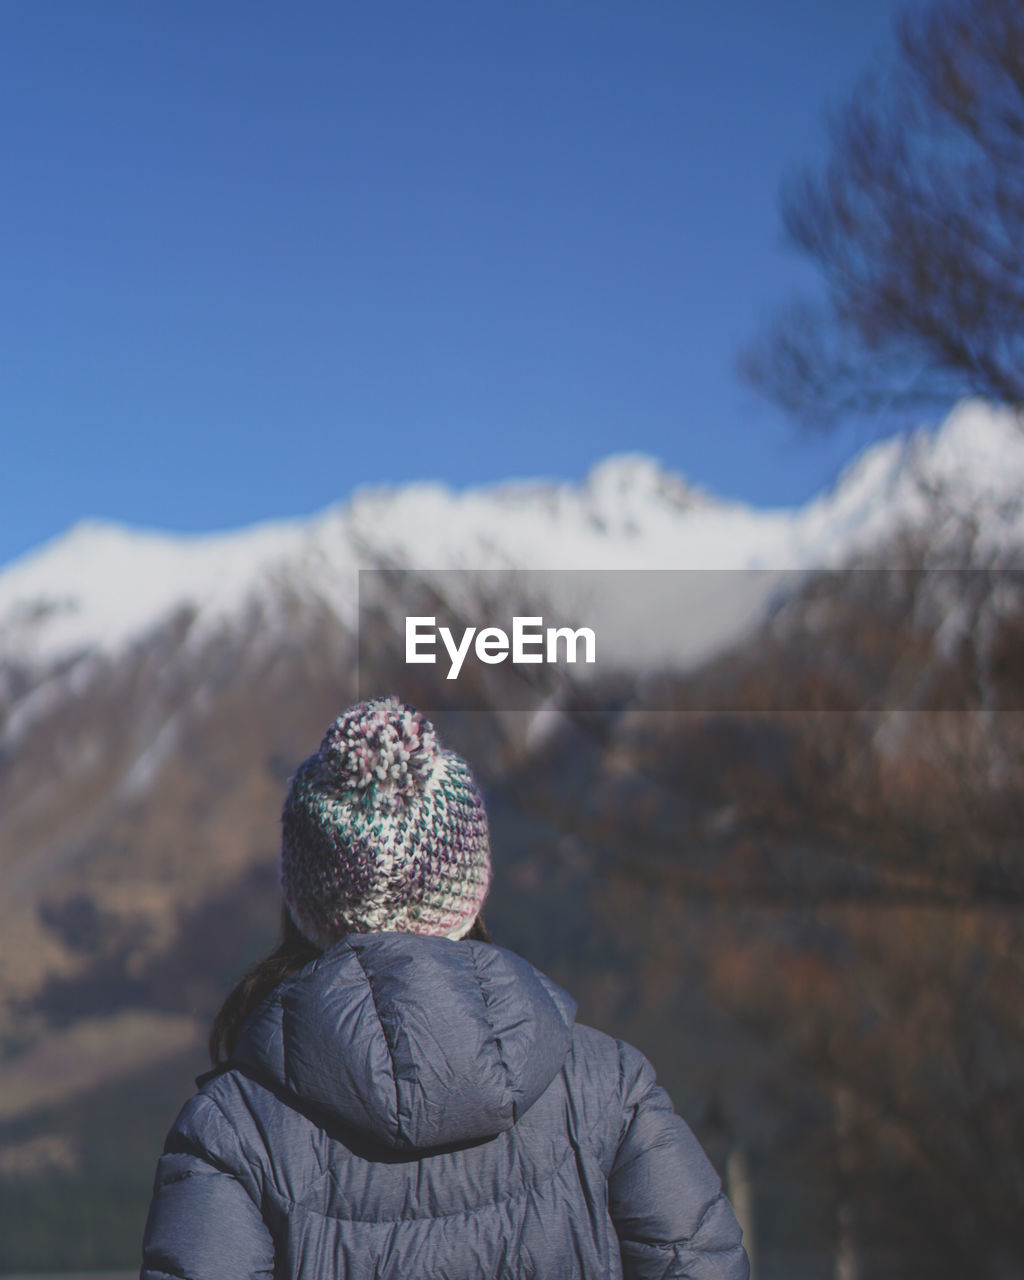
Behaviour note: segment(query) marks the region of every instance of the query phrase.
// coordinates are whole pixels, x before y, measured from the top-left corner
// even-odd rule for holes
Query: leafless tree
[[[790,303],[740,355],[741,375],[810,428],[828,428],[851,416],[871,414],[882,427],[896,428],[908,411],[946,405],[961,395],[974,394],[1016,407],[1024,405],[1024,7],[1019,0],[944,0],[923,11],[909,11],[897,25],[898,58],[887,73],[867,76],[830,120],[830,155],[821,170],[803,172],[783,188],[783,217],[787,239],[821,271],[822,296]]]

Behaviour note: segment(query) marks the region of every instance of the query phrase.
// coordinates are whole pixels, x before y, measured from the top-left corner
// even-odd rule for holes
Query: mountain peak
[[[833,490],[798,510],[766,511],[717,499],[643,453],[618,453],[594,464],[583,481],[517,480],[456,491],[438,481],[363,490],[307,519],[270,521],[232,532],[199,535],[160,533],[93,518],[80,521],[65,534],[0,571],[0,659],[40,669],[61,658],[87,652],[117,653],[184,608],[198,619],[198,635],[234,622],[252,600],[275,601],[282,585],[327,607],[349,624],[354,616],[356,568],[385,562],[414,569],[764,569],[827,568],[881,546],[901,527],[934,528],[946,518],[945,541],[934,549],[939,561],[955,529],[970,529],[977,547],[1024,547],[1024,432],[1015,413],[971,400],[958,406],[940,429],[874,444],[845,469]]]
[[[1024,415],[1012,408],[995,406],[981,400],[965,400],[958,404],[936,431],[920,431],[911,437],[910,446],[916,464],[929,479],[962,486],[967,481],[976,493],[1008,496],[1019,493],[1024,472]]]
[[[657,458],[641,452],[621,452],[609,456],[597,462],[590,468],[583,485],[584,493],[597,500],[632,501],[656,498],[680,507],[710,504],[713,500],[706,492],[690,484],[683,476],[666,470]]]
[[[889,438],[870,446],[843,469],[833,489],[812,502],[805,510],[807,524],[816,528],[824,564],[881,542],[899,528],[922,527],[937,520],[952,534],[958,525],[980,536],[980,546],[1024,542],[1024,427],[1015,411],[978,400],[966,400],[959,403],[938,428],[920,427],[906,436]]]

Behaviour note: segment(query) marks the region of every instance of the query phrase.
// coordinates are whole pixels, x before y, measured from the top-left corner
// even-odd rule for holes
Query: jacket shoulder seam
[[[515,1095],[511,1069],[504,1055],[501,1039],[495,1027],[494,1021],[491,1015],[491,1005],[483,979],[478,967],[477,954],[476,948],[470,947],[470,961],[474,978],[480,991],[484,1007],[484,1016],[494,1044],[496,1055],[504,1077],[507,1092],[513,1107],[513,1112],[515,1115]]]
[[[350,947],[349,950],[354,957],[366,984],[376,1019],[387,1049],[391,1084],[394,1098],[395,1136],[404,1141],[405,1135],[402,1130],[398,1090],[398,1082],[395,1059],[396,1046],[392,1042],[381,1014],[372,980],[356,948]]]
[[[262,1173],[262,1162],[255,1153],[251,1155],[247,1152],[237,1125],[211,1091],[204,1090],[199,1096],[205,1098],[214,1108],[229,1130],[235,1142],[239,1156],[245,1169],[234,1168],[222,1162],[223,1171],[236,1178],[246,1190],[250,1198],[256,1204],[261,1203],[245,1185],[243,1174],[247,1173],[256,1178],[258,1169]]]

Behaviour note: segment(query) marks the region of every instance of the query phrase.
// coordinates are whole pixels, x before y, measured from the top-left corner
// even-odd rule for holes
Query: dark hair
[[[321,949],[306,939],[296,926],[287,907],[283,904],[281,916],[281,941],[274,951],[253,965],[231,991],[213,1020],[208,1041],[209,1056],[214,1066],[227,1061],[233,1053],[244,1023],[257,1006],[284,980],[296,973],[322,954]],[[478,914],[464,940],[492,942],[482,916]]]

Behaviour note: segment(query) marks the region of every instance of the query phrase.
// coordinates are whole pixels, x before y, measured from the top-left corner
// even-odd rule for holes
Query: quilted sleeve
[[[244,1158],[235,1129],[213,1100],[201,1093],[187,1103],[172,1128],[157,1166],[153,1195],[144,1234],[141,1280],[249,1280],[274,1277],[274,1245],[259,1208],[259,1185],[249,1162]]]
[[[624,1275],[630,1280],[748,1280],[749,1264],[741,1242],[742,1232],[712,1165],[689,1127],[675,1112],[666,1092],[656,1083],[653,1067],[635,1048],[620,1042],[624,1128],[609,1180],[609,1208],[619,1236]]]

